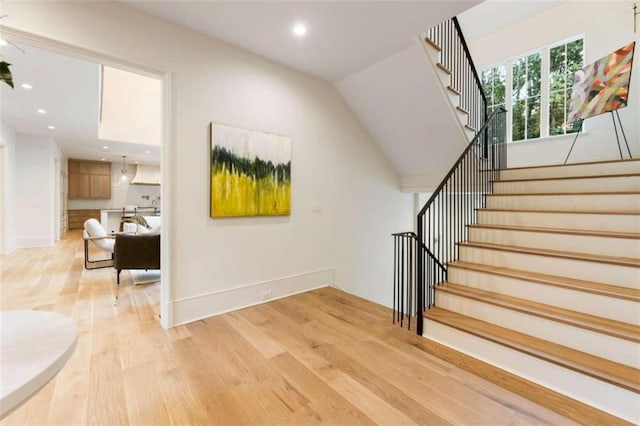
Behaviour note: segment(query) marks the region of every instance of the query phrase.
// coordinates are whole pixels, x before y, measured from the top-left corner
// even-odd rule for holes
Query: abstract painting
[[[570,123],[604,113],[616,110],[627,106],[629,89],[629,85],[634,52],[635,42],[633,42],[585,67],[575,73],[570,106],[567,122]]]
[[[289,215],[291,210],[291,141],[289,137],[212,123],[210,128],[211,156],[211,177],[210,216],[215,218],[226,217]]]

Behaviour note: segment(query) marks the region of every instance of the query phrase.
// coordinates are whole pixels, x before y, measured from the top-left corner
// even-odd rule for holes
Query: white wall
[[[126,142],[158,146],[162,143],[162,80],[110,67],[104,65],[102,73],[101,108],[101,119],[99,125],[98,136],[101,140]]]
[[[123,181],[121,178],[122,163],[115,162],[111,164],[111,198],[107,200],[73,199],[68,201],[68,207],[70,210],[77,209],[102,209],[121,208],[125,205],[136,205],[142,207],[152,206],[152,201],[156,200],[160,200],[161,192],[161,187],[158,185],[134,185],[130,184],[131,179],[135,176],[137,166],[133,164],[126,164],[127,174],[128,180]],[[142,196],[149,196],[149,199],[143,199]]]
[[[16,248],[52,246],[56,240],[55,233],[55,174],[54,160],[58,155],[58,148],[50,137],[28,135],[17,133],[16,137],[15,152],[15,179],[13,187],[14,191],[14,219]]]
[[[633,34],[631,1],[569,1],[493,33],[474,40],[468,40],[471,53],[478,68],[495,63],[505,58],[512,57],[579,34],[584,34],[585,46],[585,64],[590,63],[634,40],[638,41],[638,35]],[[594,160],[620,159],[610,113],[585,120],[586,133],[580,136],[568,162],[578,162]],[[564,161],[574,136],[568,135],[547,138],[540,140],[517,142],[510,145],[508,153],[510,166],[560,163]],[[629,98],[629,106],[619,111],[632,153],[635,157],[640,155],[640,55],[640,45],[636,47]],[[518,7],[516,3],[508,3],[503,7]],[[627,150],[622,142],[625,155]]]
[[[3,212],[3,222],[0,226],[3,226],[2,239],[0,242],[0,253],[9,253],[16,247],[15,222],[15,189],[14,191],[16,167],[15,166],[15,157],[16,135],[12,129],[0,122],[0,145],[4,146],[3,173],[2,181],[4,186],[2,193],[4,199],[2,204]]]
[[[331,85],[220,42],[146,15],[117,3],[104,2],[50,3],[5,2],[6,26],[120,56],[171,72],[172,130],[170,149],[163,152],[164,187],[170,181],[163,192],[163,216],[166,202],[175,216],[164,217],[171,239],[171,293],[174,322],[180,323],[260,301],[260,292],[270,288],[274,297],[320,285],[333,284],[374,301],[390,305],[392,293],[392,232],[412,229],[412,195],[399,193],[399,180],[392,167]],[[207,127],[210,121],[292,136],[292,216],[215,220],[208,217],[209,169]]]

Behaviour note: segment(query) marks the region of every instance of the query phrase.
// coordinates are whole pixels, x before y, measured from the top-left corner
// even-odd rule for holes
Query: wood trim
[[[551,177],[539,178],[532,178],[510,179],[491,180],[490,182],[495,183],[527,182],[532,181],[547,181],[570,180],[586,179],[607,178],[636,177],[640,177],[640,173],[626,173],[624,174],[595,175],[579,176]]]
[[[540,233],[561,234],[581,236],[606,237],[609,238],[640,239],[640,233],[629,233],[606,231],[580,230],[557,228],[548,228],[530,227],[507,225],[477,224],[468,224],[467,227],[472,228],[483,229],[506,230],[520,232],[531,232]]]
[[[501,196],[558,196],[581,195],[585,195],[589,196],[596,195],[640,195],[640,191],[611,191],[607,192],[564,192],[542,193],[503,193],[497,194],[495,193],[489,194],[486,195],[492,197]]]
[[[571,252],[534,248],[526,248],[517,246],[501,245],[488,243],[468,242],[462,242],[458,245],[462,247],[465,246],[475,248],[491,250],[506,251],[525,254],[562,258],[581,261],[585,261],[616,265],[636,268],[640,267],[640,259],[617,257],[591,254]]]
[[[435,42],[434,41],[427,37],[425,37],[424,41],[439,52],[443,51],[442,50],[442,48]]]
[[[581,211],[555,210],[534,210],[512,209],[481,208],[476,208],[475,211],[500,212],[529,213],[540,213],[563,214],[591,214],[614,215],[640,215],[640,211],[636,212],[624,211],[591,211],[587,210]]]
[[[516,170],[534,169],[556,167],[574,166],[585,165],[613,163],[640,161],[640,159],[625,159],[623,160],[607,160],[584,162],[579,163],[559,164],[555,164],[535,166],[516,167],[512,168],[503,169],[503,171]]]
[[[461,93],[457,90],[451,86],[449,85],[445,88],[448,90],[454,94],[454,95],[461,96]]]
[[[437,64],[436,62],[436,67],[440,69],[450,75],[453,73],[447,68],[445,66],[438,62]]]
[[[564,288],[614,298],[627,300],[636,302],[640,302],[640,290],[637,289],[570,278],[534,272],[466,262],[460,261],[456,261],[448,264],[449,268],[459,268],[486,274],[495,275],[527,281],[540,284]]]
[[[552,321],[561,323],[636,343],[640,343],[640,326],[582,313],[510,296],[454,283],[448,282],[438,287],[437,291],[447,293],[510,310],[519,312]]]
[[[456,106],[456,109],[461,112],[468,115],[470,113],[459,106]]]
[[[435,307],[425,312],[424,318],[428,319],[510,348],[543,360],[623,388],[635,393],[640,393],[640,381],[637,369],[537,338],[472,318],[439,308]]]
[[[469,130],[475,132],[477,132],[477,130],[467,124],[465,124],[464,127]]]

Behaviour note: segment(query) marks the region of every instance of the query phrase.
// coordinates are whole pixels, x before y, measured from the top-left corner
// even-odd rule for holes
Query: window
[[[487,98],[488,113],[491,114],[496,107],[505,105],[505,93],[506,71],[504,65],[498,65],[482,72],[483,89]]]
[[[578,132],[580,123],[565,124],[570,104],[573,74],[584,65],[584,38],[574,38],[559,44],[555,44],[487,68],[481,74],[484,89],[490,114],[497,106],[503,105],[510,112],[508,132],[512,141],[519,141]]]
[[[582,68],[584,60],[583,55],[583,39],[579,39],[574,41],[557,46],[550,49],[549,90],[549,135],[558,135],[577,132],[579,129],[579,121],[566,125],[566,119],[570,105],[571,91],[573,84],[573,76],[576,71]]]
[[[541,92],[541,56],[539,52],[531,55],[516,59],[512,64],[512,141],[516,141],[536,138],[540,138],[540,114]]]

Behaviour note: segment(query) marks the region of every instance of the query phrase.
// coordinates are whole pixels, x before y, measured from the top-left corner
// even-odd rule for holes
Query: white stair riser
[[[440,52],[432,46],[432,45],[425,41],[423,41],[424,49],[425,51],[429,56],[433,63],[437,63],[440,62]]]
[[[536,272],[627,287],[640,289],[640,274],[638,268],[614,264],[578,260],[524,253],[465,246],[461,244],[459,252],[461,261]]]
[[[455,110],[456,114],[457,117],[462,126],[468,124],[468,114],[467,114],[456,108]]]
[[[465,134],[467,137],[470,142],[475,136],[476,134],[476,132],[470,129],[465,127],[464,130]],[[464,126],[464,123],[463,124]]]
[[[440,68],[436,66],[436,71],[438,75],[438,77],[445,88],[451,84],[450,82],[451,80],[450,74]]]
[[[640,177],[636,176],[622,176],[618,177],[589,178],[581,179],[543,180],[528,181],[504,182],[495,182],[493,185],[493,192],[505,194],[520,193],[546,193],[569,192],[573,193],[588,192],[607,192],[636,191],[640,192]]]
[[[640,344],[551,320],[501,307],[464,297],[436,290],[435,302],[438,307],[444,309],[532,336],[633,367],[638,368],[640,357]]]
[[[564,234],[558,233],[530,232],[484,228],[469,227],[469,241],[532,248],[537,248],[572,252],[633,258],[640,259],[640,239]]]
[[[492,209],[538,210],[558,210],[599,211],[611,211],[640,212],[640,194],[616,194],[574,195],[490,195],[486,197],[486,207]]]
[[[538,283],[513,277],[509,277],[451,266],[448,270],[448,281],[492,292],[520,298],[561,308],[632,324],[640,325],[640,303],[634,301],[605,296],[588,292]]]
[[[640,424],[640,404],[638,404],[638,395],[632,392],[549,362],[537,358],[433,321],[425,320],[423,336],[462,352],[548,388],[597,408],[635,424]]]
[[[611,162],[588,164],[580,164],[560,165],[551,167],[547,167],[520,169],[506,169],[501,171],[501,178],[506,180],[513,179],[543,178],[560,177],[590,176],[605,175],[640,173],[640,161],[621,161],[619,162]]]
[[[516,212],[508,211],[492,211],[478,210],[478,223],[483,224],[539,227],[550,228],[580,230],[591,230],[617,232],[632,232],[636,233],[640,232],[640,214],[636,215],[583,214],[561,213]]]

